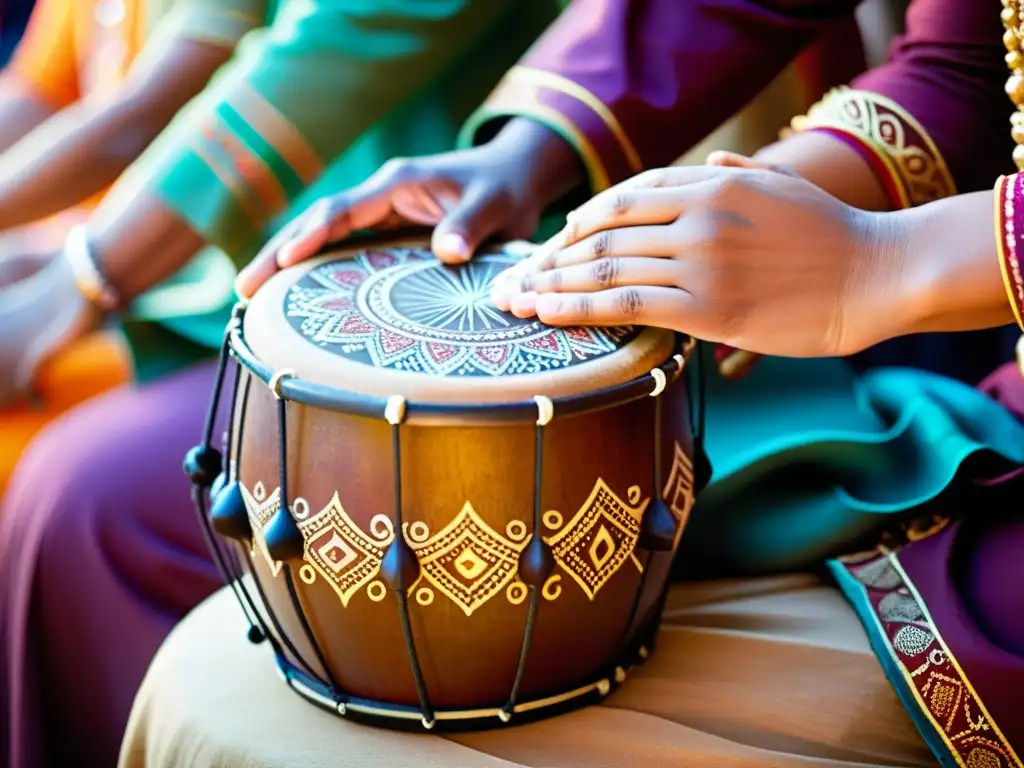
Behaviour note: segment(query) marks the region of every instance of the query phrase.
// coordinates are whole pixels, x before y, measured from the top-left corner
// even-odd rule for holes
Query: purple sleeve
[[[907,33],[893,43],[888,62],[856,79],[851,87],[885,96],[914,117],[942,157],[958,192],[968,192],[991,188],[999,174],[1014,172],[1009,118],[1014,108],[1003,88],[1009,73],[1004,59],[1003,32],[998,3],[981,0],[914,0],[907,14]]]
[[[586,162],[594,192],[646,168],[670,164],[748,102],[828,27],[850,17],[857,0],[576,0],[509,74],[465,128],[463,144],[485,140],[498,119],[524,114],[545,123],[573,144]],[[964,0],[984,5],[983,0]]]

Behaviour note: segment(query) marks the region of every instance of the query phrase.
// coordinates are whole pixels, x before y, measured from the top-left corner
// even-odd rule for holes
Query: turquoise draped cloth
[[[970,475],[997,475],[1024,464],[1024,427],[1007,410],[974,388],[951,379],[912,369],[882,367],[859,377],[844,360],[790,360],[766,357],[743,380],[727,381],[708,373],[706,448],[714,470],[712,482],[699,497],[682,540],[678,567],[685,576],[762,573],[814,567],[874,534],[896,514],[919,507],[949,487],[970,460]]]

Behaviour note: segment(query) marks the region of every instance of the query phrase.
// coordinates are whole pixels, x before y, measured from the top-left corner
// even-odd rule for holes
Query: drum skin
[[[269,555],[262,532],[280,506],[279,402],[265,382],[240,369],[230,456],[255,533],[240,549],[260,585],[277,634],[285,634],[323,685],[385,705],[419,706],[395,596],[381,579],[380,562],[395,536],[402,535],[419,559],[419,578],[407,594],[411,629],[430,704],[439,711],[497,708],[508,702],[522,651],[530,591],[517,575],[519,555],[536,534],[551,546],[556,565],[542,587],[519,701],[561,696],[604,677],[615,678],[615,666],[658,617],[673,551],[647,552],[638,543],[644,512],[660,492],[681,533],[693,499],[691,424],[684,376],[670,382],[659,398],[645,397],[580,415],[555,417],[542,429],[541,530],[534,531],[536,423],[391,425],[387,421],[286,402],[287,493],[304,542],[304,556],[279,562]],[[471,376],[419,371],[380,383],[375,365],[343,359],[354,347],[342,338],[337,371],[306,327],[287,322],[282,301],[311,269],[352,257],[342,253],[278,274],[275,287],[258,295],[246,312],[243,331],[254,355],[267,365],[338,389],[450,402],[473,401],[472,388],[450,394],[445,380],[465,382]],[[587,394],[587,381],[624,382],[644,374],[676,352],[671,334],[630,335],[616,352],[571,362],[572,377],[557,381],[558,370],[520,375],[486,375],[485,402],[522,401],[548,378],[559,397]],[[396,433],[400,441],[402,531],[395,531],[396,480],[393,450]],[[655,481],[655,443],[660,437],[660,477]],[[364,372],[353,378],[350,363]],[[285,650],[291,664],[302,663]]]

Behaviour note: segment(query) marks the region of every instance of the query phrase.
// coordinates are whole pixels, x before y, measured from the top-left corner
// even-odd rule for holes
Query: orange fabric
[[[95,18],[96,0],[38,0],[26,31],[5,74],[11,73],[58,110],[92,93],[119,85],[144,43],[145,0],[125,0],[125,17],[118,27],[102,28]],[[36,434],[60,414],[94,396],[131,380],[132,369],[129,351],[120,336],[96,333],[64,350],[40,372],[37,380],[42,406],[21,405],[0,410],[0,494],[24,449]],[[55,249],[69,227],[103,198],[100,193],[75,210],[29,225],[22,234],[28,244],[42,246],[41,250]],[[112,49],[123,45],[124,57],[111,56]]]
[[[25,33],[17,47],[7,71],[16,75],[56,108],[67,106],[80,98],[78,56],[75,30],[76,0],[38,0],[33,10]],[[83,3],[91,8],[92,3]]]
[[[125,341],[118,333],[102,332],[86,337],[76,342],[42,367],[36,382],[40,397],[41,405],[21,404],[0,410],[0,492],[1,494],[22,452],[34,436],[53,419],[82,402],[111,388],[129,383],[132,373],[130,357]]]

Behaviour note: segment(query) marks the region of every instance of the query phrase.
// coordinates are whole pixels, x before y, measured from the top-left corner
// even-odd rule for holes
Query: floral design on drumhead
[[[362,251],[353,258],[327,262],[305,273],[287,292],[284,310],[290,324],[306,339],[327,351],[377,367],[435,375],[494,376],[536,373],[566,367],[610,353],[634,339],[638,328],[552,328],[532,319],[525,320],[497,310],[489,299],[491,281],[516,259],[508,254],[482,254],[468,264],[454,267],[443,265],[426,250],[393,248]]]

